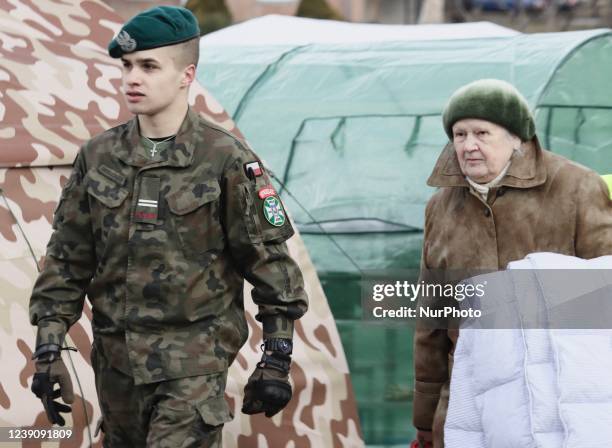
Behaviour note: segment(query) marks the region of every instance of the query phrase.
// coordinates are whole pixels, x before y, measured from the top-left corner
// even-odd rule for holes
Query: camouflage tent
[[[100,1],[0,0],[0,302],[2,309],[0,316],[0,427],[49,426],[40,403],[29,391],[34,368],[31,358],[35,335],[28,318],[28,300],[38,269],[44,262],[45,247],[51,232],[51,221],[61,187],[66,181],[80,144],[93,135],[129,118],[119,93],[121,71],[118,62],[107,57],[105,45],[119,29],[120,18]],[[225,446],[324,447],[362,446],[360,429],[344,352],[324,294],[300,237],[296,235],[289,242],[290,250],[303,268],[312,305],[311,310],[296,326],[296,348],[291,375],[295,394],[290,406],[272,419],[241,415],[242,388],[260,355],[261,329],[254,319],[254,306],[247,296],[250,337],[231,369],[226,397],[236,417],[225,429]],[[63,447],[101,446],[100,436],[93,437],[94,426],[100,415],[97,403],[90,360],[91,340],[91,310],[87,301],[81,320],[71,328],[67,342],[79,349],[78,354],[69,354],[67,365],[72,374],[77,398],[67,425],[74,428],[74,437],[59,444]],[[190,101],[206,118],[239,135],[238,129],[217,102],[201,87],[194,85]],[[42,446],[38,442],[23,446]]]

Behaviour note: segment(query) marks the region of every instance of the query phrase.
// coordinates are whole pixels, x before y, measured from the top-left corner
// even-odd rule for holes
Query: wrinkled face
[[[494,179],[503,169],[511,157],[514,149],[518,149],[521,143],[519,138],[511,134],[504,128],[489,121],[478,119],[463,119],[456,122],[452,127],[453,135],[453,143],[462,173],[476,182],[485,183]]]
[[[122,76],[122,89],[129,110],[135,114],[154,115],[158,114],[179,101],[184,102],[184,98],[180,94],[188,76],[187,69],[178,69],[172,58],[172,52],[173,46],[167,46],[148,50],[139,51],[124,55],[121,59],[123,65]]]

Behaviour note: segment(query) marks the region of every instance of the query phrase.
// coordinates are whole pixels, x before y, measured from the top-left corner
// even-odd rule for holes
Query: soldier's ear
[[[183,71],[183,77],[181,83],[182,87],[189,87],[194,80],[195,78],[196,68],[194,64],[189,64]]]

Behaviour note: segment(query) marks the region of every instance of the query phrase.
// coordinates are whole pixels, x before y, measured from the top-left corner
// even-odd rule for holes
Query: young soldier
[[[292,397],[288,376],[292,350],[293,321],[301,317],[308,307],[302,276],[284,243],[294,232],[277,195],[257,156],[242,141],[204,120],[188,107],[188,90],[195,76],[199,44],[197,19],[185,8],[156,6],[130,19],[108,46],[110,56],[123,60],[123,92],[133,119],[86,142],[75,161],[73,172],[60,197],[43,270],[35,284],[30,303],[31,324],[38,326],[35,354],[36,370],[31,390],[41,399],[51,422],[65,424],[60,412],[70,411],[69,407],[53,400],[61,395],[65,403],[73,402],[72,382],[61,357],[65,334],[81,315],[85,294],[91,301],[93,334],[92,362],[102,414],[105,447],[221,446],[221,428],[231,417],[223,395],[229,366],[248,336],[243,303],[244,278],[254,285],[252,297],[260,308],[256,318],[262,322],[265,345],[263,357],[246,385],[243,412],[250,414],[264,412],[269,417],[280,411]],[[59,382],[59,392],[52,389]]]

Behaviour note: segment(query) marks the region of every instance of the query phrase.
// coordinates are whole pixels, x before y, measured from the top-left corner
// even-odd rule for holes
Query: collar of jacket
[[[198,113],[194,111],[189,107],[186,115],[176,135],[174,147],[168,152],[168,157],[166,161],[161,161],[155,165],[165,165],[177,167],[187,167],[192,163],[194,150],[194,134],[198,135],[199,119]],[[118,158],[130,165],[141,167],[152,162],[146,155],[146,148],[142,145],[139,133],[139,129],[137,115],[128,122],[124,132],[121,136],[118,144],[114,151]]]
[[[543,151],[536,135],[532,140],[522,143],[522,155],[515,153],[512,157],[512,162],[505,177],[497,184],[498,187],[505,186],[516,188],[531,188],[545,183],[547,175],[545,166],[542,161]],[[443,150],[427,182],[428,186],[437,187],[470,187],[461,170],[451,141],[450,141]]]

